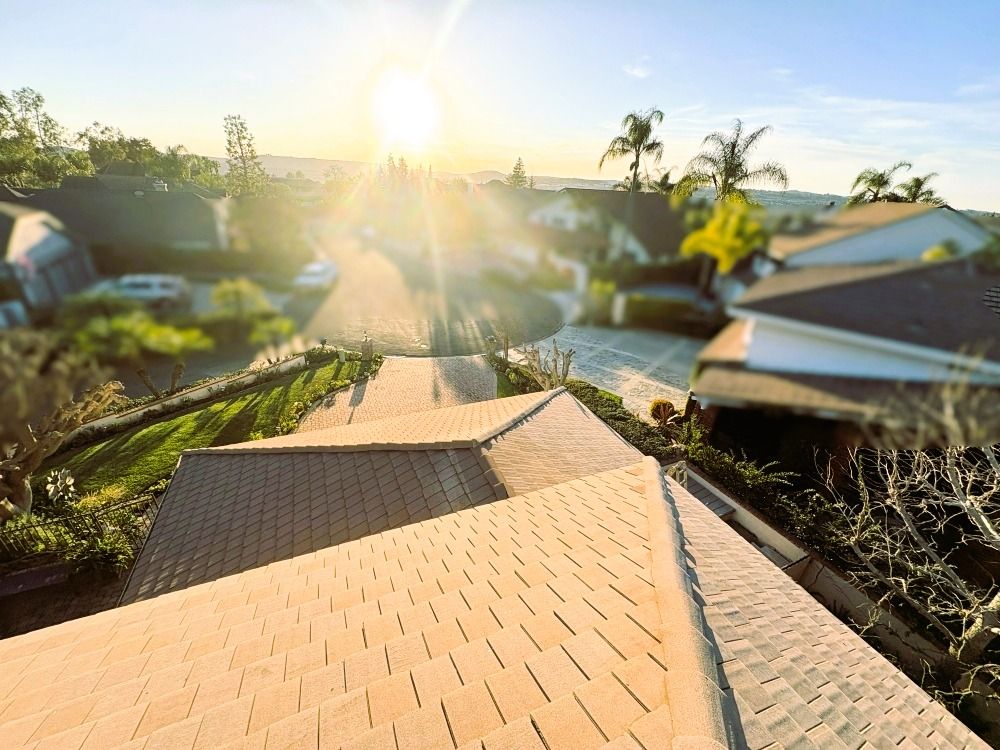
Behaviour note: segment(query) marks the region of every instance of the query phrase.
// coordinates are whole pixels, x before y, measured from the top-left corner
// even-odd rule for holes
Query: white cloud
[[[973,97],[996,94],[1000,94],[1000,76],[993,76],[980,81],[959,86],[955,91],[955,95],[959,97]]]
[[[652,71],[647,67],[640,64],[632,65],[631,63],[623,66],[622,70],[628,75],[638,79],[644,79],[651,75]]]
[[[635,63],[631,64],[627,64],[622,67],[623,72],[630,76],[641,80],[650,76],[652,71],[647,64],[650,59],[648,55],[644,55]]]

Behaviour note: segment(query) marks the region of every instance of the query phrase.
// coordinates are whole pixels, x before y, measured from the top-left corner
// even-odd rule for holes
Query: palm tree
[[[893,180],[895,173],[902,169],[909,170],[913,165],[907,161],[899,161],[887,170],[878,170],[874,168],[868,168],[859,173],[851,188],[852,194],[848,200],[848,205],[890,201],[895,197],[891,190]]]
[[[690,197],[697,189],[711,186],[715,188],[717,201],[754,204],[747,191],[750,187],[771,183],[787,190],[788,177],[784,166],[771,160],[751,169],[748,163],[749,155],[763,136],[772,131],[771,126],[764,126],[744,136],[742,120],[736,118],[732,132],[728,134],[716,131],[705,137],[701,145],[712,147],[700,153],[689,162],[683,176],[674,190],[674,195],[683,198]]]
[[[897,184],[894,189],[901,202],[914,203],[924,203],[937,206],[945,205],[945,201],[927,184],[939,173],[933,172],[922,176],[915,176],[904,182]]]
[[[652,158],[656,164],[663,155],[663,142],[653,137],[653,129],[663,122],[664,113],[654,107],[643,112],[631,112],[623,118],[621,125],[622,133],[613,138],[599,162],[599,168],[603,167],[605,161],[630,157],[632,160],[629,166],[631,173],[627,183],[618,183],[626,186],[630,193],[642,190],[642,180],[639,175],[642,158]]]
[[[671,167],[670,169],[662,170],[660,174],[656,179],[652,179],[647,174],[646,182],[647,186],[650,190],[659,194],[665,197],[669,197],[677,186],[677,184],[671,181],[671,175],[675,167]]]

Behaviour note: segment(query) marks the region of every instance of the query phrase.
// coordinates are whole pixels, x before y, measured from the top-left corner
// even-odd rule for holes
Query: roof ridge
[[[674,728],[674,744],[682,738],[723,748],[728,746],[722,691],[714,646],[707,636],[710,631],[701,608],[694,598],[694,585],[686,558],[684,536],[677,511],[659,463],[655,458],[644,456],[641,463],[645,485],[651,554],[651,571],[662,628],[670,634],[660,639],[666,673],[667,702]]]
[[[236,444],[183,450],[181,455],[271,454],[300,453],[345,453],[394,450],[405,450],[409,451],[474,448],[479,444],[473,439],[456,439],[451,440],[403,442],[382,442],[376,441],[360,444],[285,445],[274,447],[246,444],[241,447]]]
[[[481,433],[472,439],[478,445],[483,444],[507,431],[562,393],[568,391],[563,385],[552,390],[540,392],[541,397],[532,402],[517,414]]]
[[[431,441],[377,441],[353,444],[272,445],[266,440],[182,450],[182,455],[259,454],[361,452],[388,450],[429,450],[477,448],[525,419],[560,394],[566,392],[566,388],[561,386],[553,390],[540,392],[537,397],[514,415],[473,437]],[[440,407],[404,415],[411,418],[445,409],[462,407],[485,402],[471,402],[450,407]],[[399,417],[388,417],[382,420],[372,420],[369,424],[397,419]],[[322,432],[322,429],[309,432]]]

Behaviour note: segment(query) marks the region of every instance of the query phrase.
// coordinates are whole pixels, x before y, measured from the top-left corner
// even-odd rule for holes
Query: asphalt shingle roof
[[[996,317],[983,302],[986,290],[1000,283],[1000,274],[981,272],[965,260],[933,263],[893,263],[862,266],[814,267],[779,272],[757,282],[733,305],[738,316],[762,313],[802,322],[949,352],[962,352],[997,360],[1000,356],[1000,331]]]
[[[899,203],[879,202],[843,208],[831,216],[798,232],[777,233],[770,241],[770,254],[777,258],[782,259],[902,221],[936,210],[944,211],[952,209],[917,203]]]
[[[0,658],[13,678],[0,687],[0,735],[6,747],[282,748],[379,747],[434,749],[455,747],[585,749],[616,741],[623,747],[661,748],[675,741],[687,747],[721,747],[726,742],[721,713],[721,694],[692,599],[677,528],[665,508],[656,463],[643,463],[394,529],[18,637],[0,647]]]
[[[742,733],[735,746],[757,749],[802,747],[835,748],[921,747],[939,749],[985,747],[965,726],[799,586],[690,494],[671,484],[673,503],[678,510],[707,624],[718,649],[718,661],[724,677],[727,712]]]
[[[183,519],[182,527],[206,544],[227,537],[235,549],[266,549],[277,529],[270,514],[285,512],[308,519],[287,539],[291,555],[138,602],[0,642],[0,660],[8,677],[0,686],[0,748],[258,749],[347,747],[576,750],[598,748],[985,747],[967,729],[676,483],[665,479],[657,462],[621,451],[612,459],[625,465],[597,473],[609,447],[608,428],[591,417],[577,418],[573,396],[559,391],[521,404],[521,412],[487,425],[486,437],[474,447],[396,451],[360,446],[353,451],[284,448],[192,453],[182,460],[196,467],[162,503],[196,515],[202,511],[187,504],[205,482],[215,487],[201,519]],[[497,435],[492,462],[504,473],[502,454],[535,463],[512,483],[541,484],[543,467],[552,462],[552,484],[520,494],[360,531],[321,547],[327,516],[345,506],[355,507],[366,524],[395,498],[391,484],[409,473],[393,463],[428,457],[431,463],[421,480],[437,484],[444,468],[478,450],[482,458]],[[246,465],[267,482],[252,492],[213,467]],[[346,474],[373,483],[342,492],[342,460],[385,464]],[[560,461],[555,439],[594,460],[589,474],[564,480],[587,467],[575,457]],[[468,412],[426,417],[472,428]],[[401,492],[406,508],[421,492]],[[208,553],[227,558],[228,544]]]

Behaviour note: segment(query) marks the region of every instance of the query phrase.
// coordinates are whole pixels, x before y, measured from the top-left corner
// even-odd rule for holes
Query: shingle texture
[[[612,431],[605,428],[598,418],[567,392],[562,392],[541,406],[522,422],[483,444],[487,457],[497,467],[510,494],[521,494],[575,478],[635,463],[642,455]]]
[[[1000,273],[983,273],[964,259],[937,263],[897,263],[796,269],[776,273],[757,282],[736,302],[734,313],[740,316],[765,314],[800,322],[952,353],[959,352],[995,361],[1000,359],[1000,336],[995,317],[982,302],[986,290],[1000,282]]]
[[[824,221],[799,232],[789,232],[776,234],[772,239],[770,245],[770,253],[774,256],[782,259],[908,219],[936,210],[945,211],[951,209],[945,208],[937,208],[929,204],[877,202],[842,209]]]
[[[474,447],[392,451],[361,446],[355,451],[221,451],[186,455],[170,492],[183,499],[157,522],[133,580],[135,603],[0,642],[0,748],[258,749],[351,747],[575,750],[606,747],[684,750],[696,748],[985,747],[972,734],[693,497],[665,477],[654,459],[615,454],[624,466],[563,481],[583,468],[578,458],[559,459],[554,434],[591,452],[593,470],[608,460],[607,426],[576,415],[573,397],[560,391],[489,427]],[[492,473],[505,449],[515,463],[536,463],[513,480],[515,484],[541,483],[549,466],[550,485],[478,504],[471,496],[430,501],[451,475],[461,484]],[[519,440],[534,441],[541,458],[524,457]],[[493,458],[480,450],[498,435]],[[498,447],[520,429],[528,435]]]
[[[742,734],[737,740],[738,747],[759,748],[819,747],[824,748],[875,748],[905,746],[937,749],[987,747],[945,709],[808,594],[689,493],[672,484],[673,502],[678,510],[706,619],[719,653],[719,662],[727,684],[727,710]]]
[[[136,601],[277,561],[496,499],[497,493],[476,453],[468,449],[437,450],[282,453],[206,453],[183,456],[124,593],[123,602]]]
[[[0,688],[0,743],[3,747],[128,748],[328,747],[451,748],[455,747],[581,749],[617,741],[623,747],[663,748],[683,739],[684,747],[720,747],[721,727],[700,707],[721,693],[709,673],[696,675],[697,660],[670,661],[673,653],[690,653],[683,622],[672,616],[689,605],[666,609],[658,585],[681,553],[679,547],[655,548],[652,542],[666,531],[654,511],[662,506],[663,494],[649,494],[648,467],[640,464],[394,529],[22,636],[0,645],[0,657],[10,678]],[[697,698],[691,706],[671,701],[686,694]]]

